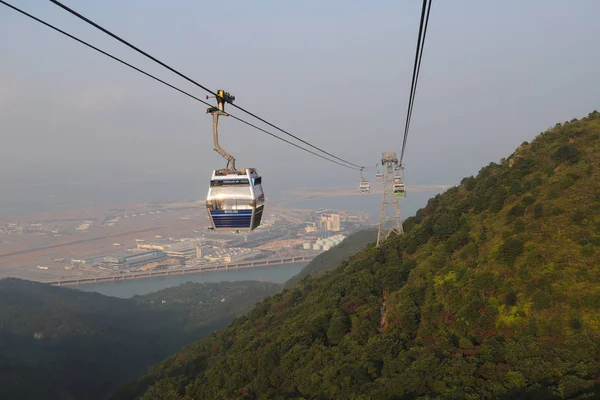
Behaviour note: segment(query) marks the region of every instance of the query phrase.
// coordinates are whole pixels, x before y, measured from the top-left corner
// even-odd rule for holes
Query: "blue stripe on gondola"
[[[210,210],[211,214],[211,215],[215,216],[216,215],[220,215],[241,216],[246,216],[251,215],[253,210],[249,209],[247,210]]]
[[[237,210],[237,212],[230,212],[233,210],[212,210],[211,215],[216,229],[226,228],[239,229],[246,229],[250,228],[252,219],[252,210]]]

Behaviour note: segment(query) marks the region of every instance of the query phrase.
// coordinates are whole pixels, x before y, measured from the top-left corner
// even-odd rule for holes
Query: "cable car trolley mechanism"
[[[252,231],[260,225],[264,206],[264,193],[262,189],[262,179],[255,168],[248,168],[236,169],[235,158],[220,147],[218,140],[218,116],[227,116],[224,110],[225,103],[232,103],[236,98],[223,90],[218,90],[216,99],[219,106],[208,108],[206,112],[213,115],[213,137],[215,150],[228,161],[225,168],[213,171],[206,201],[206,206],[213,230],[222,231]]]

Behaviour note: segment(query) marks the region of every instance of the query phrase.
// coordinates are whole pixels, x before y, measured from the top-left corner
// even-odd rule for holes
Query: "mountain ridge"
[[[52,399],[98,399],[107,394],[121,383],[134,378],[154,363],[175,352],[182,346],[225,326],[236,316],[244,313],[253,303],[278,290],[281,285],[257,282],[233,282],[198,284],[189,283],[131,299],[114,298],[94,293],[13,278],[0,279],[0,394],[0,398],[21,399],[39,398]]]
[[[405,235],[388,239],[379,249],[370,247],[318,278],[306,277],[293,289],[284,290],[258,303],[248,314],[235,320],[226,328],[188,347],[152,368],[143,378],[118,390],[110,399],[295,398],[423,398],[592,398],[598,390],[600,363],[600,272],[596,260],[600,245],[600,169],[600,113],[594,112],[582,119],[559,124],[539,135],[532,143],[524,142],[511,156],[482,168],[476,177],[463,178],[461,184],[431,199],[426,206],[404,222]]]

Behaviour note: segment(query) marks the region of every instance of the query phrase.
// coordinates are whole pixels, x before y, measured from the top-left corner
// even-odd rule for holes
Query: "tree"
[[[507,264],[512,266],[516,260],[518,256],[522,254],[524,247],[523,241],[519,238],[513,236],[503,242],[500,248],[498,255],[498,259],[503,262]]]
[[[569,163],[574,164],[578,162],[580,158],[580,152],[575,146],[571,145],[563,145],[553,154],[552,158],[557,161],[562,162],[568,161]]]
[[[350,328],[350,322],[347,316],[341,313],[337,313],[331,320],[330,325],[327,331],[327,339],[330,344],[337,345],[344,337],[348,332]]]

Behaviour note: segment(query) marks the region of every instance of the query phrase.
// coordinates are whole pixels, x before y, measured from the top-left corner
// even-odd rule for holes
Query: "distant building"
[[[104,261],[104,257],[100,256],[98,257],[94,257],[86,259],[71,259],[71,266],[74,267],[95,266],[99,265]]]
[[[245,248],[214,249],[213,247],[209,255],[202,257],[206,259],[211,262],[235,263],[251,258],[255,258],[262,255],[262,251],[253,249]]]
[[[305,225],[305,231],[308,233],[314,232],[318,230],[316,223],[312,222],[313,223],[309,223],[306,227]]]
[[[195,258],[197,254],[197,250],[194,244],[195,243],[185,242],[176,243],[170,244],[164,247],[164,253],[169,257],[177,258],[182,259],[187,259],[187,260]]]
[[[327,230],[327,218],[328,217],[322,216],[320,221],[319,222],[319,229],[322,230]]]
[[[164,252],[168,257],[184,259],[192,259],[196,257],[197,253],[196,248],[194,243],[186,242],[182,242],[170,243],[166,241],[150,242],[146,243],[138,242],[136,246],[138,250],[156,250]]]
[[[91,223],[88,223],[86,222],[81,224],[76,227],[76,230],[80,231],[84,231],[89,229],[91,225]]]
[[[338,232],[341,230],[340,215],[338,214],[331,214],[327,222],[327,230],[330,231]]]
[[[209,252],[211,250],[211,246],[210,246],[206,244],[198,244],[196,248],[196,257],[198,258],[202,258],[206,256]]]
[[[341,222],[340,214],[331,214],[327,213],[321,215],[320,225],[321,229],[331,231],[337,232],[341,230]]]
[[[156,250],[155,251],[151,251],[122,256],[107,256],[103,257],[102,267],[115,270],[127,269],[139,267],[148,264],[160,261],[166,260],[167,256],[164,252]]]
[[[136,248],[142,250],[158,250],[163,251],[167,247],[167,243],[147,243],[139,242],[136,244]]]
[[[344,240],[346,236],[339,234],[330,237],[317,239],[315,243],[304,243],[303,246],[304,249],[321,250],[327,251],[336,246]]]

